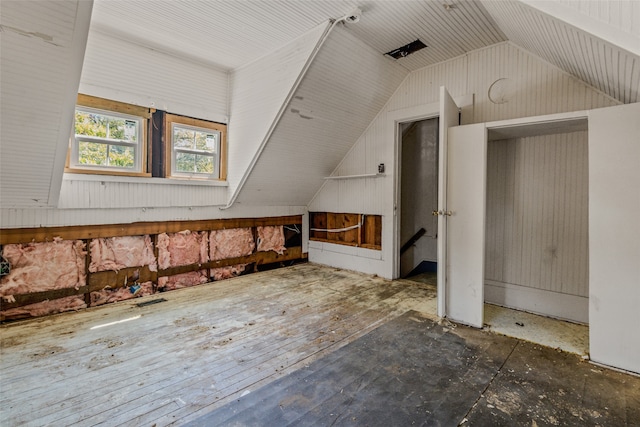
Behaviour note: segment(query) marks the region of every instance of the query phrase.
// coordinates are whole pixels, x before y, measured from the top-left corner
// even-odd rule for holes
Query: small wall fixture
[[[394,58],[395,59],[399,59],[407,56],[428,46],[421,41],[421,40],[417,39],[412,42],[393,50],[384,54]]]

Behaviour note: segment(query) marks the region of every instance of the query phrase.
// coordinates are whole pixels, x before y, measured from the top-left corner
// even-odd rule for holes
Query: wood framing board
[[[278,254],[272,251],[266,252],[257,252],[247,256],[209,262],[201,264],[195,264],[171,268],[158,271],[151,271],[148,266],[130,267],[115,271],[110,270],[87,274],[87,285],[77,288],[64,288],[26,294],[20,294],[14,295],[15,302],[2,302],[2,309],[6,310],[40,302],[76,295],[90,295],[90,293],[108,288],[114,290],[136,281],[141,282],[151,281],[157,284],[157,278],[167,276],[205,269],[223,267],[233,265],[255,263],[259,265],[303,259],[306,259],[306,254],[302,254],[301,247],[288,248],[283,254]]]
[[[152,222],[141,222],[126,224],[114,224],[79,226],[51,227],[24,228],[14,229],[0,229],[0,244],[10,244],[53,241],[55,237],[67,240],[86,239],[104,237],[115,237],[178,232],[186,230],[195,231],[203,231],[260,226],[271,226],[297,224],[302,225],[302,215],[258,218],[221,219],[186,221]]]
[[[312,212],[310,215],[310,224],[311,228],[323,230],[340,230],[361,224],[360,228],[337,232],[310,230],[310,240],[365,248],[377,250],[381,250],[382,218],[380,215],[373,215],[342,213],[320,212]]]
[[[0,372],[5,392],[0,398],[4,420],[10,425],[93,425],[105,422],[111,425],[179,425],[297,369],[349,343],[392,318],[412,309],[422,311],[433,305],[434,287],[403,281],[390,281],[377,277],[305,263],[289,267],[178,290],[162,294],[166,302],[140,307],[136,303],[159,299],[159,295],[124,301],[79,312],[0,326],[3,338]]]

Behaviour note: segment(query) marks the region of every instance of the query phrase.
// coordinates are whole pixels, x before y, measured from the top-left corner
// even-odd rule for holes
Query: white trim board
[[[589,324],[589,298],[565,294],[489,280],[485,280],[484,297],[485,302],[541,315],[585,324]]]

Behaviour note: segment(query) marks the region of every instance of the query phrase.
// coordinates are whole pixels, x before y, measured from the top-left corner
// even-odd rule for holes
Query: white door
[[[637,329],[640,322],[640,205],[640,103],[592,110],[589,114],[588,122],[589,130],[589,303],[590,357],[594,361],[640,374],[640,334]]]
[[[485,212],[487,137],[485,123],[450,128],[448,134],[446,207],[444,216],[447,228],[446,246],[446,284],[445,288],[446,302],[445,310],[447,318],[475,327],[483,327],[485,226]]]
[[[438,200],[438,212],[440,213],[438,222],[437,255],[438,272],[437,283],[437,313],[439,317],[444,317],[448,314],[446,311],[446,297],[447,253],[446,247],[447,243],[447,216],[442,214],[446,213],[447,199],[447,145],[449,128],[459,125],[459,111],[458,107],[444,86],[440,90],[439,125],[439,145]]]

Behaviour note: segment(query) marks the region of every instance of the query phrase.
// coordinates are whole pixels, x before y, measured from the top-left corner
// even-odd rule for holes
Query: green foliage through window
[[[195,129],[174,125],[173,128],[173,141],[175,153],[175,172],[186,174],[205,174],[210,175],[214,174],[218,156],[220,136],[219,132],[203,129]]]
[[[106,114],[78,108],[75,115],[75,135],[77,146],[77,166],[94,166],[127,169],[136,169],[136,148],[140,132],[140,120]]]

